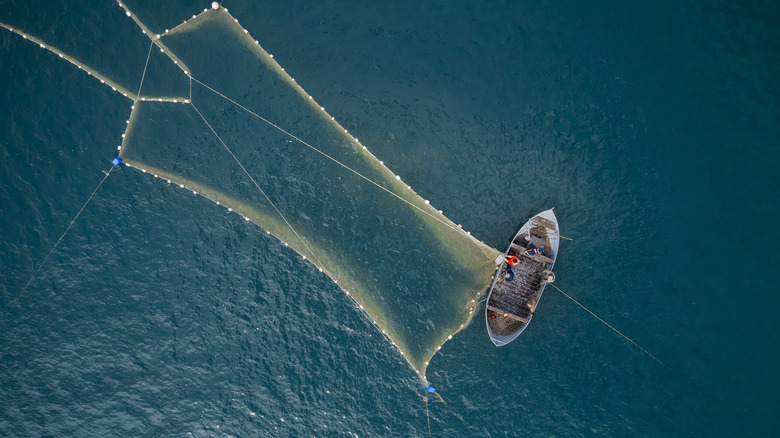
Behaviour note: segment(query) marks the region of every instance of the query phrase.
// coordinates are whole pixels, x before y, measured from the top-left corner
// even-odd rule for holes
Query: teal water
[[[490,245],[501,249],[529,215],[555,205],[563,233],[575,239],[561,244],[557,285],[676,370],[670,373],[555,291],[548,288],[530,327],[509,347],[493,348],[480,317],[435,355],[427,374],[448,404],[430,403],[431,436],[770,436],[778,434],[777,319],[777,209],[779,115],[777,6],[709,2],[693,5],[604,3],[595,8],[572,2],[514,4],[451,2],[429,6],[403,1],[381,5],[339,2],[227,3],[229,9],[317,101],[425,198]],[[109,167],[129,113],[129,102],[70,64],[3,29],[0,158],[0,436],[428,436],[422,383],[404,359],[327,278],[304,274],[312,267],[251,224],[129,168],[114,171],[23,296],[22,288]],[[118,5],[93,2],[46,4],[5,2],[0,20],[34,34],[100,70],[127,72],[116,79],[135,90],[149,46]],[[127,3],[153,29],[172,27],[209,5],[178,2],[162,6]]]

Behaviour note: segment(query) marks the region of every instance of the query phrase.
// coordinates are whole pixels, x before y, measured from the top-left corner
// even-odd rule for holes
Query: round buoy
[[[213,3],[212,1],[211,7],[212,5],[212,9],[216,10],[219,9],[220,6],[218,2],[214,1]]]
[[[122,163],[122,159],[118,157],[112,161],[112,162],[114,166],[117,166],[121,164]]]
[[[432,385],[428,385],[427,388],[428,392],[433,393],[435,393],[435,387]]]

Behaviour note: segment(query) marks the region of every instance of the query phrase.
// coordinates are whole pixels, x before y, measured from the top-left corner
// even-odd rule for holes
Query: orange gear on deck
[[[511,266],[517,266],[515,265],[519,264],[520,260],[517,256],[511,255],[513,256],[507,256],[505,259],[506,262]]]

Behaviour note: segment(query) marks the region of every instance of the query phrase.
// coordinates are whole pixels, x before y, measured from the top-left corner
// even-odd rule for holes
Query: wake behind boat
[[[496,263],[499,267],[489,292],[486,308],[486,323],[488,332],[493,343],[497,346],[506,345],[520,335],[532,318],[536,307],[546,284],[553,282],[555,277],[552,271],[556,258],[560,241],[558,223],[553,210],[549,209],[536,215],[523,224],[504,255],[496,259]]]

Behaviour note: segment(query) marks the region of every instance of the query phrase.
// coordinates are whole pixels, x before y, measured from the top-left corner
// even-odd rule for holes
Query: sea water
[[[433,358],[426,375],[446,402],[429,399],[431,436],[690,436],[777,435],[777,279],[775,275],[778,209],[772,199],[778,184],[778,11],[775,5],[744,7],[726,2],[584,5],[577,2],[510,4],[459,2],[431,5],[403,1],[384,4],[287,2],[225,4],[317,101],[427,200],[494,248],[502,248],[531,214],[555,206],[564,236],[556,269],[558,286],[674,369],[666,370],[550,287],[546,290],[530,327],[509,347],[493,348],[479,316]],[[261,230],[209,202],[127,168],[114,170],[26,292],[24,285],[109,168],[128,115],[128,100],[73,66],[15,34],[3,30],[0,149],[0,290],[2,297],[0,368],[0,431],[7,436],[73,435],[316,436],[428,436],[424,385],[404,359],[331,281]],[[39,37],[95,67],[128,72],[116,80],[136,85],[149,46],[122,36],[136,29],[117,5],[91,2],[52,4],[6,4],[0,20]],[[153,29],[171,28],[210,5],[176,1],[163,7],[127,3]]]

